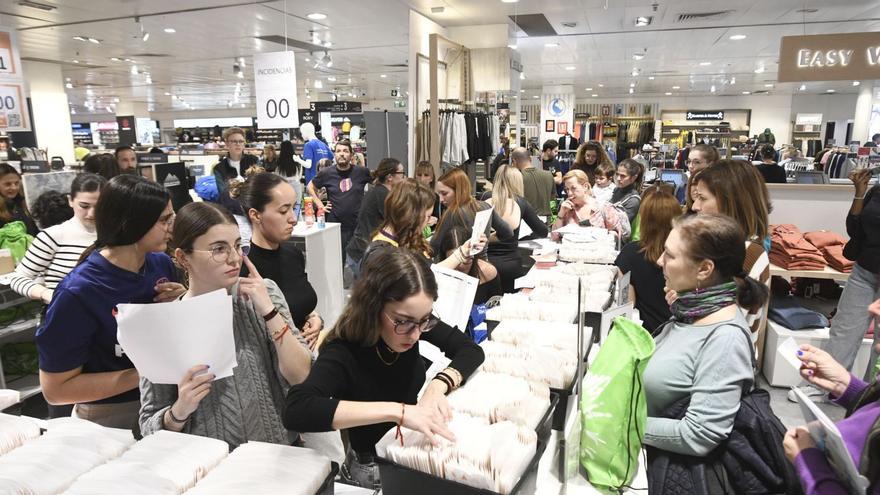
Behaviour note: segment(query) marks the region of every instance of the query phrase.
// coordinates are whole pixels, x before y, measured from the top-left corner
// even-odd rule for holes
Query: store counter
[[[854,196],[854,185],[820,184],[767,184],[773,211],[769,215],[770,224],[794,224],[803,232],[822,230],[830,230],[846,236],[846,218]]]

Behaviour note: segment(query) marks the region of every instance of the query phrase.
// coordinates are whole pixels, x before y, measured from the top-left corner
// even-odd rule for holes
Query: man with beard
[[[352,167],[352,161],[353,149],[349,140],[343,139],[336,143],[334,148],[335,166],[329,166],[319,171],[312,181],[308,185],[308,193],[314,199],[316,208],[324,208],[326,222],[336,222],[341,224],[342,259],[345,259],[344,250],[353,235],[358,222],[358,216],[365,190],[365,186],[371,182],[372,178],[370,170],[365,167]],[[318,192],[321,188],[325,188],[327,195],[327,202],[323,203],[319,198]]]

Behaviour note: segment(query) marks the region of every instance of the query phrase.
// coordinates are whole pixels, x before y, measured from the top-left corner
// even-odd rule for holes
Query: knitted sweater
[[[53,291],[60,282],[76,265],[84,250],[94,242],[96,238],[95,230],[89,231],[78,218],[74,217],[60,224],[52,226],[38,233],[11,277],[10,286],[16,292],[26,297],[35,286],[42,285]]]
[[[281,417],[288,384],[280,372],[277,353],[264,321],[251,304],[240,297],[235,297],[233,308],[233,329],[236,351],[237,365],[232,376],[215,380],[209,394],[203,399],[184,427],[183,432],[227,441],[232,449],[249,440],[290,445],[298,434],[286,430],[282,424]],[[164,413],[177,399],[177,385],[155,384],[141,377],[140,386],[141,397],[140,422],[141,431],[145,435],[164,429]],[[306,342],[299,331],[293,327],[291,316],[283,294],[275,282],[265,279],[270,297],[282,316],[291,326],[291,334],[307,347]]]

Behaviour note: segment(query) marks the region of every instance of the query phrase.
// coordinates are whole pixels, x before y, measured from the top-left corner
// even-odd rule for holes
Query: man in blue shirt
[[[318,169],[318,162],[323,159],[333,159],[334,155],[326,144],[315,136],[314,125],[310,123],[303,123],[300,129],[306,142],[304,146],[303,157],[299,162],[304,168],[305,183],[308,185],[313,179],[317,173]]]

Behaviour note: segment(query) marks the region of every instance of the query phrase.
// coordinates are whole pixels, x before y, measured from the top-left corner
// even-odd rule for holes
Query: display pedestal
[[[769,320],[767,326],[766,353],[763,360],[764,366],[764,374],[770,385],[780,387],[799,386],[803,381],[797,370],[780,355],[778,349],[783,342],[790,337],[794,338],[798,345],[807,344],[824,349],[829,339],[829,328],[810,330],[800,330],[794,331]],[[869,362],[872,340],[863,338],[854,363],[852,373],[858,377],[863,376]]]
[[[340,224],[327,222],[325,228],[319,229],[316,224],[308,227],[303,223],[297,224],[293,231],[291,241],[301,249],[305,257],[305,268],[308,278],[318,297],[318,302],[316,310],[324,319],[324,329],[329,330],[335,323],[341,313],[344,303],[341,235],[341,229]]]

